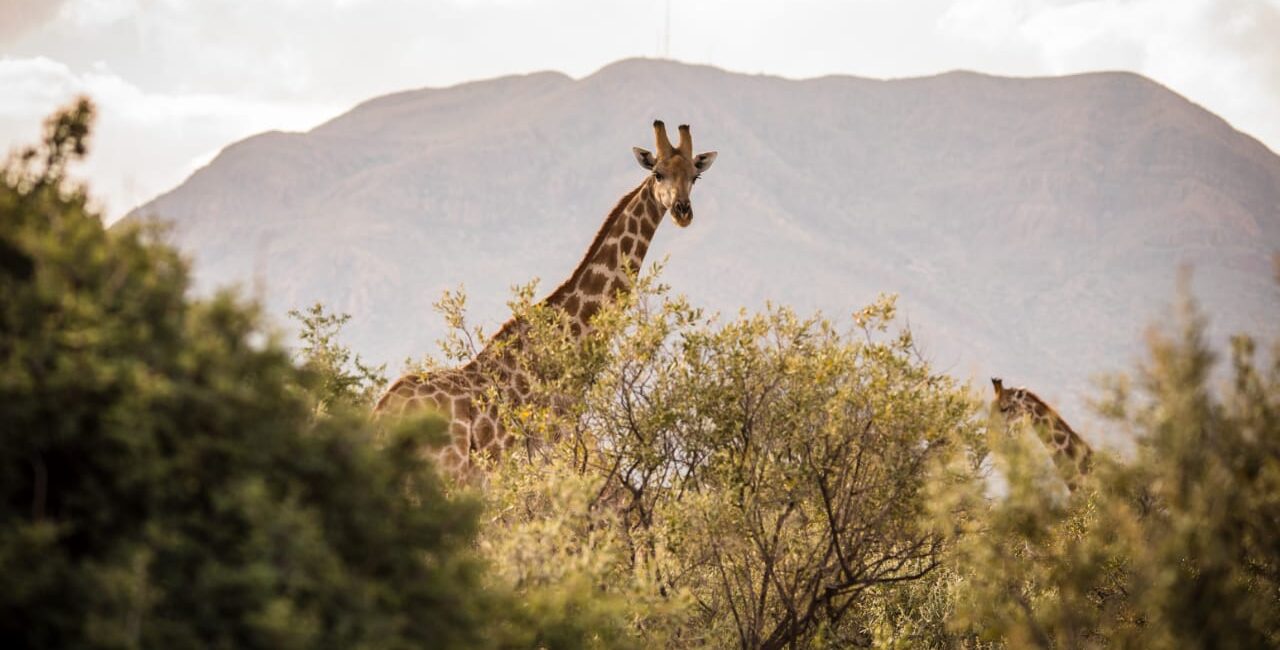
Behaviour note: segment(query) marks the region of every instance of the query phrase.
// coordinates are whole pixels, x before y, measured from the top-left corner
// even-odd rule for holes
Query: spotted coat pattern
[[[517,318],[504,325],[475,358],[463,367],[423,374],[408,374],[395,381],[375,406],[375,415],[399,414],[422,409],[434,409],[449,419],[449,443],[437,450],[437,459],[445,470],[456,475],[468,475],[475,454],[498,455],[507,449],[513,439],[502,425],[491,400],[483,399],[492,386],[506,403],[518,403],[530,399],[530,377],[519,367],[517,356],[524,324]],[[630,289],[631,274],[640,269],[653,237],[666,210],[655,194],[655,178],[651,176],[622,198],[605,221],[574,273],[543,302],[567,313],[572,334],[579,337],[588,331],[591,318],[607,303]]]
[[[1024,387],[1005,388],[1001,379],[991,378],[996,397],[995,404],[1000,413],[1010,422],[1023,418],[1027,418],[1050,453],[1059,473],[1069,490],[1075,491],[1090,469],[1092,449],[1068,424],[1057,412],[1034,393]]]

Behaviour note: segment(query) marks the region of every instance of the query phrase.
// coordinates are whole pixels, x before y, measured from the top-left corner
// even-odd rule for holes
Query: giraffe
[[[1043,443],[1049,451],[1060,475],[1070,491],[1074,492],[1089,472],[1093,450],[1067,423],[1057,412],[1034,393],[1024,387],[1005,389],[1002,379],[992,377],[992,382],[996,397],[995,405],[1008,422],[1027,417]]]
[[[694,182],[716,161],[717,151],[693,155],[689,125],[679,125],[679,144],[672,147],[663,121],[653,122],[656,153],[634,146],[633,157],[650,174],[635,188],[624,195],[609,213],[574,272],[541,303],[562,310],[569,320],[569,335],[579,339],[589,331],[590,320],[603,306],[631,289],[632,273],[639,270],[661,220],[669,212],[679,227],[688,227],[694,216],[689,196]],[[481,351],[465,366],[424,374],[407,374],[394,382],[373,408],[376,417],[434,408],[449,420],[449,442],[435,452],[438,463],[446,472],[464,478],[472,472],[472,455],[483,454],[495,457],[508,447],[512,439],[500,422],[495,408],[483,397],[491,387],[510,405],[530,400],[531,378],[519,365],[517,357],[527,325],[515,317],[502,326]]]

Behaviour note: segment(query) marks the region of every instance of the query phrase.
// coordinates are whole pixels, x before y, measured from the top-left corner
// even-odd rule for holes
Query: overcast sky
[[[82,170],[112,217],[174,186],[230,142],[267,129],[305,130],[370,97],[393,91],[545,69],[582,77],[619,58],[664,54],[665,0],[0,0],[0,147],[7,150],[36,138],[42,117],[77,93],[88,93],[102,108],[94,154]],[[1217,113],[1280,152],[1280,0],[734,0],[671,0],[669,57],[739,71],[799,78],[838,73],[881,78],[928,75],[956,68],[1022,76],[1123,69],[1145,74]]]

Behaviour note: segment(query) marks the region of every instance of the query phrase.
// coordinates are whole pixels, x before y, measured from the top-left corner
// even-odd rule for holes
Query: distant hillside
[[[696,150],[719,149],[720,159],[694,193],[696,218],[690,229],[661,228],[650,260],[671,256],[665,280],[704,306],[729,310],[770,300],[841,317],[883,292],[899,292],[902,310],[936,365],[961,375],[1001,375],[1062,404],[1074,420],[1093,374],[1130,366],[1143,331],[1173,299],[1177,267],[1192,265],[1198,294],[1214,313],[1215,332],[1274,330],[1280,295],[1272,281],[1271,255],[1280,248],[1280,157],[1210,113],[1150,80],[1126,72],[1015,80],[961,72],[925,78],[882,81],[839,76],[797,81],[652,60],[626,60],[578,81],[550,72],[379,96],[304,134],[268,132],[231,145],[183,184],[134,212],[175,221],[177,241],[195,257],[202,286],[235,282],[263,286],[274,313],[317,300],[354,315],[348,339],[367,356],[393,363],[431,351],[443,325],[429,307],[443,289],[465,283],[476,317],[493,325],[503,318],[509,286],[539,276],[548,290],[572,269],[609,207],[643,178],[628,148],[651,145],[650,120],[692,123]]]

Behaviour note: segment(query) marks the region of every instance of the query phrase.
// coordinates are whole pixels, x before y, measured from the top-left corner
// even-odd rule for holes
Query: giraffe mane
[[[560,301],[572,292],[578,277],[590,263],[598,248],[607,237],[609,232],[623,213],[630,202],[645,186],[646,180],[622,197],[611,211],[594,237],[582,259],[568,278],[557,287],[550,295],[543,299],[543,303]],[[506,321],[488,340],[494,341],[507,337],[518,324],[520,319],[514,316]],[[477,354],[472,360],[465,364],[464,368],[472,367],[479,359],[481,355]]]
[[[1048,415],[1063,425],[1072,436],[1079,437],[1077,433],[1071,426],[1054,408],[1032,391],[1024,387],[1017,389],[1028,399],[1044,410]]]
[[[622,197],[611,211],[593,239],[582,259],[571,274],[568,279],[563,282],[547,297],[546,301],[555,301],[563,298],[572,291],[576,281],[579,276],[591,262],[599,247],[607,237],[609,232],[624,212],[626,207],[631,201],[645,186],[648,181],[647,177],[646,180]]]

